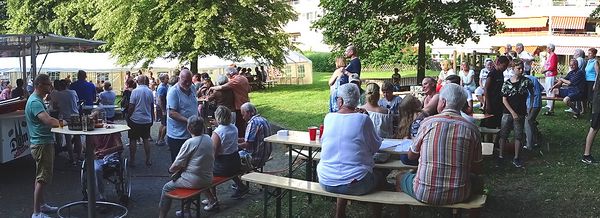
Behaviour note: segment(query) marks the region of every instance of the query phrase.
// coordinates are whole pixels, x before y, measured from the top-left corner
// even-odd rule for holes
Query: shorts
[[[501,128],[498,134],[501,139],[508,139],[508,136],[511,130],[514,130],[514,136],[515,140],[518,140],[522,141],[524,137],[524,129],[525,115],[518,115],[519,119],[515,121],[512,116],[511,114],[503,114],[501,122]]]
[[[402,175],[400,181],[399,180],[401,191],[414,198],[416,198],[415,196],[413,184],[415,184],[413,182],[415,177],[415,173],[406,173]]]
[[[595,130],[596,130],[600,129],[600,113],[592,113],[591,118],[591,128]]]
[[[476,96],[483,96],[484,92],[485,91],[483,87],[480,86],[476,88],[474,92]]]
[[[32,146],[31,151],[32,156],[36,163],[36,182],[41,182],[47,184],[51,183],[53,175],[53,164],[54,160],[55,152],[54,148],[52,144],[43,144],[41,145]]]
[[[414,173],[410,173],[410,172],[402,175],[399,182],[399,186],[401,189],[401,191],[414,198],[418,200],[415,196],[416,196],[414,192],[414,181],[416,174]],[[476,175],[471,173],[470,175],[469,173],[469,180],[471,188],[470,188],[469,192],[471,196],[476,195],[483,194],[483,188],[484,182],[480,177]],[[458,203],[460,202],[456,202],[454,203]],[[423,202],[426,203],[428,202]],[[448,203],[451,204],[453,203]]]
[[[348,184],[336,186],[329,186],[322,184],[320,184],[323,189],[328,192],[340,194],[355,195],[362,195],[367,194],[375,190],[377,183],[378,185],[377,177],[374,173],[368,172],[363,178],[359,180],[355,180]]]
[[[572,101],[579,101],[583,99],[583,96],[581,92],[577,92],[573,91],[570,89],[559,89],[559,96],[562,97],[570,97],[568,98]]]
[[[127,124],[129,124],[130,129],[128,132],[128,136],[130,140],[136,140],[140,138],[145,139],[149,138],[150,134],[150,130],[152,125],[152,123],[144,124],[138,124],[134,122],[131,121]]]

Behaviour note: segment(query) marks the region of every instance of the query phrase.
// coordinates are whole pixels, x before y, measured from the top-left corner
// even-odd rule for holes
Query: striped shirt
[[[411,151],[420,155],[418,169],[413,184],[414,191],[416,199],[422,202],[435,205],[451,204],[464,201],[469,198],[471,186],[470,179],[471,163],[482,161],[480,134],[478,127],[463,118],[456,112],[452,112],[448,110],[444,110],[441,114],[429,117],[422,122],[412,147]]]
[[[269,157],[271,153],[272,149],[271,144],[264,141],[264,138],[268,137],[271,133],[270,125],[266,119],[258,114],[256,114],[248,120],[244,140],[251,145],[245,149],[252,154],[252,163],[254,167],[262,167]]]

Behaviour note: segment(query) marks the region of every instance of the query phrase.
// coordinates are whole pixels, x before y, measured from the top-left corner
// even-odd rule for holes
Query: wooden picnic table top
[[[548,96],[542,96],[542,100],[563,100],[563,97],[559,97],[555,96],[552,97]]]
[[[309,134],[307,131],[294,131],[290,130],[288,136],[280,136],[276,134],[263,139],[268,142],[281,144],[286,145],[293,145],[307,147],[317,148],[321,148],[321,141],[318,139],[314,141],[310,141]],[[386,149],[383,149],[380,151],[392,154],[406,154],[406,151],[402,152],[395,151],[395,147],[391,147]],[[393,142],[391,141],[400,143],[404,139],[391,139],[384,138],[383,141]]]
[[[472,115],[473,118],[477,120],[481,120],[495,116],[492,114],[482,114],[476,113]]]

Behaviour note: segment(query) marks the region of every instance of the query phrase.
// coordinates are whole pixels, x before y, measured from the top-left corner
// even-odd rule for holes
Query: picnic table
[[[484,114],[476,113],[472,115],[473,118],[477,120],[481,120],[495,116],[492,114]]]

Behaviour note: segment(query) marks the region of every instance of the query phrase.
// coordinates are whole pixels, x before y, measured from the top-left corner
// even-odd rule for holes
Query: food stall
[[[11,58],[18,57],[21,61],[15,67],[23,73],[21,78],[25,81],[29,81],[36,77],[37,70],[43,68],[44,61],[38,64],[36,60],[38,55],[60,52],[71,51],[90,51],[105,43],[101,41],[89,40],[71,37],[67,37],[50,34],[8,34],[6,35],[0,35],[0,58]],[[24,110],[27,99],[13,98],[0,101],[0,147],[0,164],[5,163],[30,154],[29,145],[29,136],[24,115]],[[29,67],[26,63],[30,63]]]

